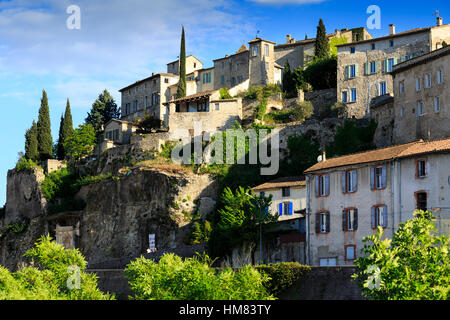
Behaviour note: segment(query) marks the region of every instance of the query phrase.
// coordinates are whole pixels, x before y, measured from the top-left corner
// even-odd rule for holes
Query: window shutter
[[[355,170],[351,172],[352,178],[352,191],[355,192],[357,191],[357,171]]]
[[[371,189],[375,189],[375,168],[371,167],[370,170],[370,181]]]
[[[342,229],[343,231],[347,231],[347,211],[344,209],[342,213]]]
[[[364,73],[365,75],[369,75],[369,63],[367,62],[365,63],[364,64]]]
[[[383,72],[387,72],[387,60],[382,60],[382,66]]]
[[[354,216],[353,229],[356,231],[358,228],[358,209],[354,209]]]
[[[315,225],[315,230],[316,234],[320,233],[320,214],[316,214]]]
[[[398,60],[395,56],[393,59],[394,63],[393,61],[394,64],[392,65],[396,65],[398,61]]]
[[[330,231],[330,214],[328,211],[326,214],[326,232],[329,233]]]
[[[350,77],[350,67],[347,65],[345,68],[345,78],[347,81]]]
[[[328,196],[330,193],[330,176],[331,175],[327,174],[325,176],[325,185],[326,195]]]
[[[376,228],[376,216],[375,218],[376,212],[376,207],[373,206],[371,209],[371,228],[374,229]]]
[[[379,61],[377,61],[379,60],[375,61],[375,73],[377,73],[379,69]]]
[[[279,214],[280,216],[283,215],[283,205],[281,202],[279,205]]]
[[[387,185],[387,167],[385,164],[382,168],[382,186],[384,189]]]
[[[319,197],[320,196],[319,191],[319,177],[317,176],[315,176],[315,193],[316,197]]]
[[[342,192],[345,193],[346,193],[347,189],[346,191],[346,171],[343,171],[342,174]]]
[[[293,215],[293,203],[291,202],[289,202],[289,215]]]
[[[359,75],[359,65],[357,64],[355,64],[355,77],[358,77]]]
[[[383,207],[383,227],[386,228],[388,224],[387,206],[385,204]]]

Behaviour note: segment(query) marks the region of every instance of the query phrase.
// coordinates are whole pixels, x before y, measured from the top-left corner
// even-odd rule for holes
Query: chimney
[[[395,35],[396,31],[395,28],[395,24],[390,24],[389,27],[389,35]]]
[[[287,35],[286,36],[286,43],[291,43],[291,35],[289,34]]]
[[[322,162],[325,162],[326,160],[326,151],[324,151],[326,150],[322,151]]]
[[[152,76],[155,76],[156,73],[154,72],[152,72]]]
[[[435,25],[440,26],[444,25],[443,24],[443,18],[441,17],[437,17],[437,24]]]

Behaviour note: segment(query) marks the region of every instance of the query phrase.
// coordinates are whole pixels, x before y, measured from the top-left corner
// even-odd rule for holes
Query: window
[[[405,90],[405,88],[404,81],[400,81],[402,82],[399,82],[399,94],[404,94]]]
[[[290,187],[283,187],[282,190],[282,196],[285,197],[290,197]]]
[[[156,92],[152,94],[152,105],[156,105],[159,104],[159,94]]]
[[[342,101],[345,103],[349,102],[348,101],[348,95],[347,91],[343,91],[342,94]]]
[[[293,213],[293,203],[291,202],[287,202],[283,203],[279,203],[279,208],[278,212],[280,216],[285,215],[292,215]]]
[[[430,74],[426,74],[425,77],[425,86],[426,88],[430,88],[431,86],[431,76]]]
[[[390,47],[393,47],[394,45],[394,40],[390,40]]]
[[[325,211],[324,211],[316,214],[316,230],[315,230],[317,234],[322,233],[329,233],[330,231],[330,213]]]
[[[165,78],[164,81],[164,83],[168,84],[169,83],[169,79],[167,78]]]
[[[264,54],[265,56],[269,56],[269,45],[268,44],[264,44]]]
[[[356,259],[356,245],[346,245],[345,247],[344,245],[345,251],[345,261],[352,261]]]
[[[422,178],[426,177],[427,172],[426,171],[426,160],[418,160],[416,163],[416,178]]]
[[[243,76],[238,76],[238,83],[242,83],[243,81]]]
[[[404,115],[404,107],[401,107],[400,110],[400,117],[403,117]]]
[[[378,167],[374,167],[370,168],[371,182],[371,189],[373,190],[380,189],[384,189],[387,185],[386,170],[386,166],[380,166]]]
[[[211,72],[207,72],[209,73],[204,73],[202,76],[202,82],[203,84],[208,83],[212,82],[211,81]]]
[[[349,78],[355,78],[356,76],[356,65],[351,65],[350,68],[350,74]]]
[[[225,76],[223,75],[221,75],[221,84],[224,85],[225,83]]]
[[[325,174],[321,175],[315,176],[315,191],[316,197],[324,197],[329,195],[330,190],[330,186],[329,182],[330,176],[329,174]]]
[[[416,91],[420,91],[421,89],[421,78],[416,78]]]
[[[439,70],[437,74],[437,82],[438,84],[442,84],[443,82],[443,71],[441,70]]]
[[[196,63],[194,61],[193,66],[194,64],[194,68],[196,68]]]
[[[394,66],[396,61],[395,60],[394,58],[389,58],[391,59],[388,59],[387,71],[390,72],[393,70],[393,66]]]
[[[417,192],[415,193],[416,199],[416,209],[426,211],[427,209],[427,193],[422,191],[421,192]]]
[[[197,111],[199,112],[203,112],[207,111],[207,107],[206,102],[205,100],[199,100],[201,101],[197,101]]]
[[[374,61],[370,62],[370,74],[373,74],[377,72],[377,61]]]
[[[215,110],[220,110],[220,107],[219,103],[216,103],[215,106]]]
[[[356,50],[355,47],[351,47],[350,49],[350,53],[353,54],[354,54]]]
[[[334,266],[338,265],[335,263],[337,262],[336,258],[321,258],[319,262],[319,265],[322,266]]]
[[[372,43],[371,46],[371,50],[375,50],[376,45],[374,44],[376,43]]]
[[[360,34],[356,34],[355,36],[356,42],[360,41]]]
[[[145,108],[149,107],[148,106],[148,96],[145,96]]]
[[[435,112],[439,112],[440,110],[440,99],[439,97],[435,97],[434,100],[434,102]]]
[[[138,109],[138,102],[136,99],[133,104],[133,112],[136,112]]]
[[[342,217],[342,225],[343,231],[356,231],[358,227],[358,209],[354,208],[348,208],[343,210]]]
[[[253,45],[252,48],[252,57],[254,57],[258,55],[258,49],[257,45]]]
[[[372,229],[376,229],[379,226],[385,228],[387,227],[387,206],[385,205],[376,205],[372,207],[371,211],[371,225]]]
[[[356,102],[357,98],[357,93],[356,88],[352,88],[351,91],[351,95],[350,99],[351,98],[350,102]]]
[[[346,193],[352,193],[356,192],[357,188],[357,171],[355,170],[350,170],[348,171],[343,171],[342,176],[342,182],[343,192]]]
[[[418,102],[417,106],[418,112],[417,111],[417,116],[422,116],[424,115],[423,108],[423,104],[422,102]]]
[[[386,82],[381,82],[379,86],[380,90],[379,88],[379,95],[382,96],[380,95],[385,95],[387,93]]]

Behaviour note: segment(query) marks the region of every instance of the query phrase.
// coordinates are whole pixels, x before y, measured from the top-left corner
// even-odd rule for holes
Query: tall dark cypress
[[[186,59],[185,40],[185,36],[184,27],[182,27],[182,33],[180,50],[179,67],[179,80],[177,92],[177,98],[181,98],[186,96]]]
[[[322,19],[319,19],[319,24],[317,28],[317,34],[315,44],[315,57],[318,58],[325,58],[329,57],[330,53],[329,41],[328,40],[326,33],[326,29]]]
[[[25,138],[25,157],[30,160],[37,161],[39,157],[38,149],[37,130],[37,125],[34,119],[31,128],[26,131]]]
[[[65,154],[64,143],[73,133],[73,123],[72,119],[69,99],[67,99],[67,102],[64,116],[61,116],[60,128],[59,133],[57,152],[58,159],[61,160],[65,159]]]
[[[48,99],[45,90],[43,90],[43,95],[41,101],[41,106],[39,110],[39,115],[37,125],[37,136],[38,144],[39,160],[44,160],[52,158],[53,154],[53,144],[51,132],[51,127],[49,110]]]

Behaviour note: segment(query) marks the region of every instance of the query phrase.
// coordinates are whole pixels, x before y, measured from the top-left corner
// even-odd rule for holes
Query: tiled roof
[[[238,54],[242,52],[248,51],[248,49],[246,45],[244,43],[236,52],[236,54]]]
[[[272,189],[277,189],[285,187],[297,187],[306,186],[306,181],[304,176],[293,176],[291,177],[285,177],[274,180],[260,185],[253,188],[251,188],[255,191],[258,191]]]
[[[276,45],[275,48],[281,48],[293,46],[306,44],[315,42],[316,40],[316,38],[311,38],[309,39],[308,39],[296,41],[292,43],[287,43]],[[334,37],[336,34],[334,33],[332,34],[328,34],[327,37],[330,38]]]
[[[395,65],[392,70],[390,74],[395,74],[402,71],[413,67],[417,65],[425,63],[431,60],[437,59],[439,58],[450,54],[450,46],[447,46],[442,48],[435,50],[431,52],[411,59]]]
[[[269,43],[276,44],[276,43],[271,41],[260,38],[256,38],[248,42],[249,44],[261,41],[264,41]]]
[[[425,141],[421,140],[405,144],[392,146],[391,147],[353,154],[334,158],[326,159],[326,161],[320,162],[306,170],[305,173],[309,173],[321,170],[345,166],[390,160],[410,157],[412,156],[432,153],[441,152],[450,152],[450,139],[443,139],[445,140]]]
[[[169,73],[160,73],[156,74],[141,80],[139,80],[132,84],[119,90],[119,92],[121,92],[127,89],[131,88],[144,82],[148,80],[162,76],[178,76],[177,74]]]
[[[212,95],[214,93],[218,91],[219,90],[211,90],[207,91],[201,92],[187,96],[169,101],[166,103],[172,103],[184,101],[188,100],[201,98],[204,97],[208,97]]]

